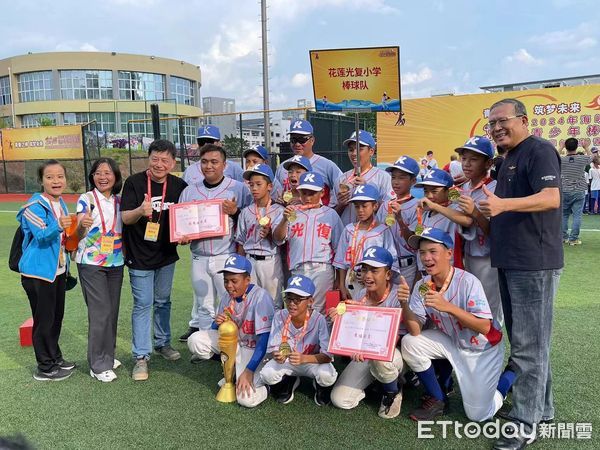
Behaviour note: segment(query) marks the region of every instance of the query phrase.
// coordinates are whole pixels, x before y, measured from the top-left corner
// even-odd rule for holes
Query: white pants
[[[263,260],[255,260],[251,255],[247,255],[252,264],[253,268],[251,275],[251,281],[266,290],[271,296],[274,302],[274,306],[276,310],[282,309],[283,305],[282,298],[282,289],[284,278],[281,259],[279,254],[275,254],[272,258]]]
[[[364,390],[372,383],[376,380],[382,383],[389,383],[395,381],[402,372],[403,366],[403,362],[401,354],[399,350],[395,349],[393,360],[389,362],[370,360],[363,362],[351,361],[340,375],[331,393],[331,400],[334,406],[343,409],[351,409],[356,407],[365,396]]]
[[[401,343],[402,354],[408,366],[415,372],[421,372],[430,368],[432,359],[447,359],[453,367],[460,389],[466,416],[471,420],[479,422],[484,421],[492,417],[502,405],[503,400],[501,395],[497,390],[497,386],[502,370],[504,351],[504,345],[503,341],[491,348],[482,352],[464,350],[457,347],[449,336],[438,330],[423,330],[419,336],[405,335]]]
[[[293,365],[287,360],[283,363],[279,363],[272,358],[261,370],[260,375],[264,383],[268,385],[273,385],[279,383],[285,375],[290,376],[301,376],[310,378],[315,380],[317,384],[323,387],[327,387],[333,385],[337,378],[337,372],[332,363],[318,364],[307,364]]]
[[[300,265],[291,271],[292,275],[302,275],[311,279],[315,286],[315,293],[313,296],[314,301],[312,309],[324,315],[325,301],[325,296],[326,292],[332,290],[335,278],[335,268],[329,263],[306,262]]]
[[[201,330],[192,334],[187,341],[188,348],[192,353],[197,355],[202,359],[209,359],[215,354],[220,353],[218,342],[218,330],[208,329],[210,330]],[[268,397],[268,391],[259,374],[265,363],[260,363],[254,374],[253,382],[255,391],[251,391],[250,396],[243,396],[237,392],[237,403],[245,407],[251,408],[256,406],[263,402]],[[254,349],[237,346],[235,367],[236,371],[236,379],[240,377],[254,353]]]
[[[491,267],[491,260],[489,256],[473,256],[465,255],[465,270],[476,276],[482,284],[494,319],[502,326],[504,325],[504,320],[501,300],[499,288],[498,273],[498,269]]]
[[[209,329],[215,317],[215,311],[221,300],[227,293],[224,286],[223,275],[216,272],[223,269],[225,262],[229,255],[228,254],[213,256],[198,256],[192,255],[191,276],[193,291],[193,303],[189,325],[191,327],[202,329]]]

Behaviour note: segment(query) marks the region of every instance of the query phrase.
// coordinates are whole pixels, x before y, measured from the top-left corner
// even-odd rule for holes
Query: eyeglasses
[[[290,304],[292,303],[296,305],[298,305],[303,301],[307,300],[311,297],[298,297],[294,296],[286,295],[284,299],[284,300],[286,304]]]
[[[299,144],[304,144],[309,141],[312,137],[311,135],[308,135],[304,136],[290,136],[290,143],[292,144],[301,143]]]
[[[521,115],[516,115],[503,118],[496,120],[489,121],[487,125],[488,125],[489,129],[491,130],[495,129],[496,125],[498,124],[502,127],[504,127],[508,121],[515,118],[522,117],[525,115],[523,114],[519,114]]]

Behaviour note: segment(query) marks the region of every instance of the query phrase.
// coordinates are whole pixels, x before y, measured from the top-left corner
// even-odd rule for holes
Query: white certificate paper
[[[223,236],[229,233],[229,222],[228,217],[223,211],[223,200],[209,200],[207,201],[197,201],[177,204],[170,207],[169,211],[171,242],[176,242],[184,237],[192,240],[206,238]]]

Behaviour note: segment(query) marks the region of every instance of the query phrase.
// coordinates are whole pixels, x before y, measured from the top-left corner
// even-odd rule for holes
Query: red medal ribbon
[[[160,209],[158,218],[157,223],[160,222],[163,210],[165,197],[166,197],[167,183],[168,177],[164,180],[162,194]],[[146,173],[147,175],[147,192],[149,197],[151,202],[152,200],[151,185],[151,177],[149,169]],[[152,222],[152,217],[153,213],[148,216],[148,221]]]

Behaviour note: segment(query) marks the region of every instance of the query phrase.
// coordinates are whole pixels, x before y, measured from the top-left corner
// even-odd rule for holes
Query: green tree
[[[225,136],[222,140],[223,146],[229,158],[241,158],[243,151],[244,151],[250,148],[250,144],[245,140],[239,137],[231,135]]]
[[[55,121],[53,118],[45,116],[42,116],[38,121],[39,126],[42,127],[53,126],[55,125]]]
[[[12,119],[11,121],[10,117],[0,117],[0,129],[7,128],[11,128],[12,126]]]

